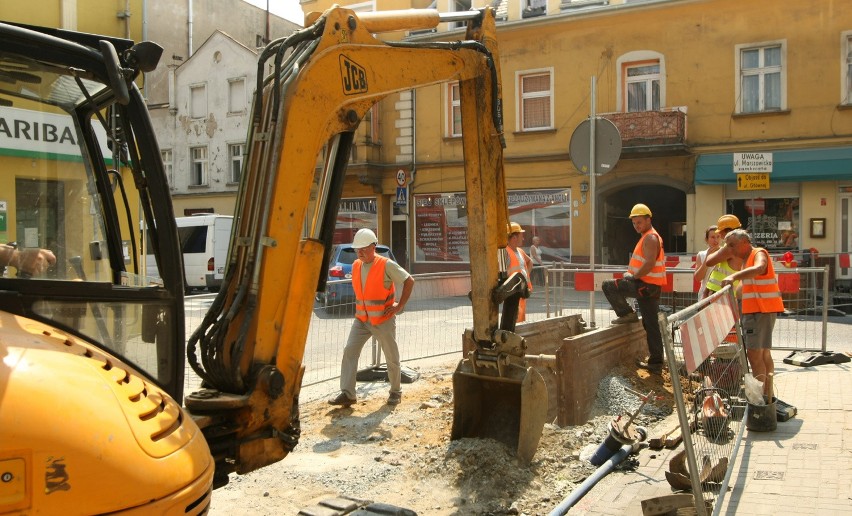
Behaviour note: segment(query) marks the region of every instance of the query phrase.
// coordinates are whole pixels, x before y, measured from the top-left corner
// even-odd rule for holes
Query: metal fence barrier
[[[397,319],[397,337],[403,362],[457,353],[461,356],[461,334],[472,325],[472,310],[467,295],[470,289],[469,272],[416,275],[413,294],[404,311]],[[826,291],[827,267],[786,269],[782,272],[798,274],[800,291],[784,294],[788,312],[775,323],[774,346],[779,349],[826,350],[826,322],[829,315],[844,314],[821,300],[833,298]],[[589,273],[588,264],[557,264],[546,268],[543,284],[534,285],[531,297],[527,301],[527,321],[536,321],[557,316],[578,314],[591,326],[607,326],[614,315],[600,289],[579,290],[576,281],[578,273]],[[312,315],[304,359],[306,369],[303,386],[315,385],[339,377],[342,353],[354,315],[353,303],[325,306],[316,302]],[[186,322],[187,336],[197,328],[213,299],[213,293],[187,297]],[[660,309],[665,313],[673,313],[696,302],[696,294],[691,287],[688,291],[663,292]],[[378,346],[366,345],[358,369],[370,367],[379,364]],[[185,383],[187,392],[198,389],[201,381],[187,365]],[[692,270],[670,268],[675,284],[685,284],[683,278],[691,278]],[[601,268],[595,269],[594,274],[611,276],[625,272],[623,268]]]
[[[738,322],[740,310],[729,286],[719,292],[669,316],[660,313],[660,326],[672,380],[673,391],[684,448],[670,460],[666,477],[673,489],[693,492],[696,514],[703,515],[710,511],[718,515],[727,491],[732,469],[743,437],[748,405],[744,390],[744,375],[748,369]]]

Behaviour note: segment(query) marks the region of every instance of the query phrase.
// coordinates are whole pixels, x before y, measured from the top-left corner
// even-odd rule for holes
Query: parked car
[[[352,265],[357,258],[356,250],[349,244],[338,244],[333,247],[329,263],[328,280],[325,292],[316,294],[316,301],[323,306],[330,306],[351,303],[356,299],[352,285]],[[395,260],[390,248],[384,245],[376,245],[376,254]]]

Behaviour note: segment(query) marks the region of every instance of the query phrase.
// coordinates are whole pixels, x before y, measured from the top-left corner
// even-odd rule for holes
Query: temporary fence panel
[[[828,315],[844,317],[844,313],[834,310],[822,300],[832,299],[828,286],[828,267],[787,268],[776,263],[776,271],[786,310],[779,318],[774,331],[774,347],[778,349],[826,351]],[[587,264],[572,266],[564,264],[558,268],[550,268],[546,271],[547,295],[547,313],[557,315],[580,313],[594,326],[608,325],[615,316],[601,289],[604,280],[622,278],[627,269],[602,266],[590,270]],[[673,267],[667,268],[667,284],[661,293],[660,310],[664,313],[673,313],[696,302],[699,284],[693,280],[693,271],[682,266],[691,262],[682,261]]]
[[[737,302],[729,286],[719,292],[667,317],[660,313],[660,323],[669,369],[672,373],[672,387],[685,450],[671,458],[666,477],[674,489],[692,490],[698,515],[708,514],[708,509],[717,515],[727,491],[731,473],[743,434],[747,406],[744,389],[744,374],[748,370],[739,330]]]

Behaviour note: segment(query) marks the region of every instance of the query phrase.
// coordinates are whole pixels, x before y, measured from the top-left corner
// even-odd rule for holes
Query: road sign
[[[733,153],[733,171],[738,174],[743,173],[771,173],[773,168],[773,154],[770,152],[764,152],[762,153]]]
[[[612,170],[620,158],[622,147],[622,142],[620,134],[617,128],[610,120],[597,117],[595,121],[595,171],[597,176]],[[590,166],[590,148],[591,122],[587,119],[577,126],[572,135],[569,147],[569,156],[572,162],[581,173],[588,174]]]
[[[766,190],[770,189],[769,173],[739,173],[737,176],[737,190]]]
[[[399,206],[403,206],[407,205],[407,187],[397,187],[396,200],[396,204]]]
[[[405,187],[407,183],[407,176],[404,170],[400,169],[397,172],[396,177],[397,183],[399,187]]]

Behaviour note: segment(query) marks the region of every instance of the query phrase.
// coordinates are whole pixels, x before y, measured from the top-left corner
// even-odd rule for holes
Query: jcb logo
[[[342,55],[340,55],[340,63],[343,89],[345,95],[349,95],[366,92],[368,88],[365,68],[357,64],[353,61]]]

